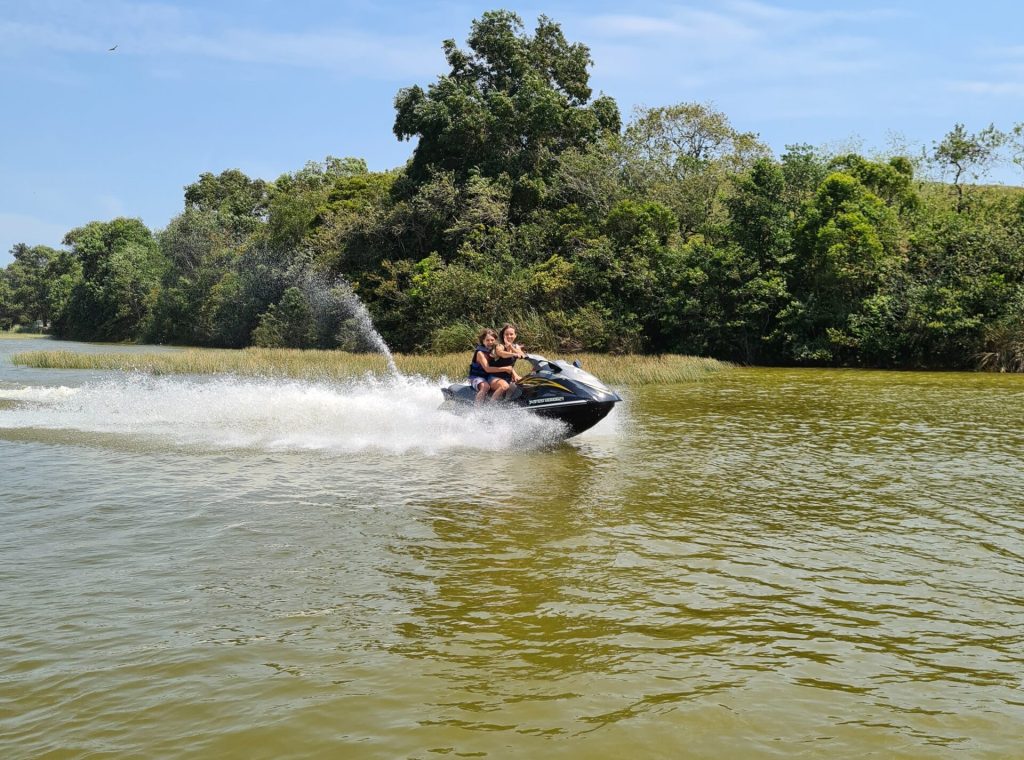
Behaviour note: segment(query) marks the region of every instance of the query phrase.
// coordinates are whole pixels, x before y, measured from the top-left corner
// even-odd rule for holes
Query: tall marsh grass
[[[985,339],[985,350],[977,355],[978,368],[984,371],[1024,373],[1024,325],[1018,324],[1001,324],[989,328],[986,332]]]
[[[226,374],[314,379],[355,377],[367,375],[386,375],[387,369],[384,357],[378,354],[355,354],[337,351],[257,348],[242,349],[196,349],[159,353],[102,353],[90,354],[65,351],[40,351],[20,353],[12,356],[12,363],[35,368],[71,369],[106,369],[145,372],[158,375],[175,374]],[[675,355],[656,356],[579,354],[567,358],[580,360],[583,367],[609,384],[639,386],[653,384],[669,384],[695,381],[728,368],[728,364],[712,359]],[[469,351],[439,355],[395,355],[395,361],[401,373],[435,378],[462,378],[468,371]],[[521,370],[526,371],[529,364],[523,363]]]

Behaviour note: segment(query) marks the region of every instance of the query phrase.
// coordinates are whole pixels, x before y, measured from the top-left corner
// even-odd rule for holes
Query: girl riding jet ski
[[[594,426],[608,414],[621,397],[592,375],[583,370],[578,361],[571,363],[560,360],[550,360],[540,355],[526,354],[522,357],[532,365],[532,371],[513,385],[498,403],[505,408],[517,408],[547,418],[558,420],[567,427],[567,438],[577,435]],[[445,399],[440,408],[458,412],[475,408],[476,392],[469,382],[460,382],[441,388]]]

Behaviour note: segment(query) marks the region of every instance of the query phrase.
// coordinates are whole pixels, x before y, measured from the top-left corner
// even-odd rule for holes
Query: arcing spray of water
[[[347,281],[339,276],[332,284],[321,276],[309,271],[302,279],[300,286],[316,322],[322,328],[333,331],[331,337],[339,346],[348,350],[359,351],[369,349],[383,354],[390,373],[395,376],[401,376],[389,347],[375,327],[366,307]]]

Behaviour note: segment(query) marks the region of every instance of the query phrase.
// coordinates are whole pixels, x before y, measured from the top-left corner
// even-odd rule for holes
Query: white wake
[[[438,453],[455,448],[502,450],[547,445],[562,438],[560,424],[520,412],[485,409],[460,416],[439,409],[442,398],[437,382],[415,377],[397,377],[333,383],[224,377],[210,379],[160,378],[140,374],[73,387],[44,387],[0,388],[0,430],[58,430],[152,439],[175,445],[232,449],[315,450],[344,453],[365,451]]]

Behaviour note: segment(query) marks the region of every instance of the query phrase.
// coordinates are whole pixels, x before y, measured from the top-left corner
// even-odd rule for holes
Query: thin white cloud
[[[797,40],[810,29],[863,24],[906,16],[904,11],[888,9],[859,10],[855,12],[829,9],[807,11],[781,7],[759,2],[745,1],[719,4],[718,9],[713,11],[676,6],[662,14],[599,14],[584,20],[583,24],[595,32],[609,37],[632,38],[670,37],[703,40],[709,45],[728,45],[749,40],[785,37]]]
[[[91,52],[98,51],[100,46],[95,37],[82,33],[39,24],[0,20],[0,51],[9,56],[19,55],[26,50],[44,48],[68,52]]]
[[[674,12],[669,16],[606,14],[593,17],[584,23],[593,32],[607,38],[631,38],[641,42],[653,38],[684,40],[714,40],[726,45],[750,39],[756,36],[756,30],[743,20],[719,13],[681,9]]]
[[[987,95],[1001,97],[1015,97],[1024,96],[1024,82],[1016,81],[1011,82],[1001,81],[958,81],[949,83],[949,89],[953,91],[981,95]]]
[[[903,8],[859,8],[854,11],[826,8],[811,10],[800,10],[782,7],[752,0],[735,0],[724,5],[734,13],[756,22],[771,21],[791,27],[816,26],[835,23],[859,22],[908,18],[914,15]]]
[[[407,77],[435,70],[441,58],[440,43],[419,38],[340,28],[313,28],[289,32],[268,30],[242,24],[207,13],[160,5],[118,2],[87,8],[78,3],[58,4],[64,12],[49,14],[32,13],[32,21],[0,20],[0,56],[22,55],[27,51],[47,50],[65,53],[106,53],[116,43],[116,55],[161,59],[153,68],[159,72],[174,71],[166,65],[166,59],[206,59],[258,65],[290,66],[377,78]]]
[[[231,29],[215,34],[195,34],[176,36],[152,35],[148,53],[162,52],[244,63],[291,66],[340,72],[358,72],[362,75],[374,74],[386,77],[414,75],[431,68],[441,56],[439,45],[427,46],[405,40],[343,30],[312,31],[297,33],[277,33],[248,29]]]
[[[889,49],[873,34],[875,21],[892,15],[886,10],[855,15],[848,12],[792,10],[757,2],[734,2],[721,5],[712,11],[677,7],[656,13],[626,15],[604,14],[584,19],[580,24],[588,29],[594,59],[599,62],[594,73],[635,81],[656,70],[662,80],[674,71],[685,71],[690,82],[700,82],[703,87],[763,87],[765,83],[820,81],[833,77],[896,68],[895,62],[900,53]]]

